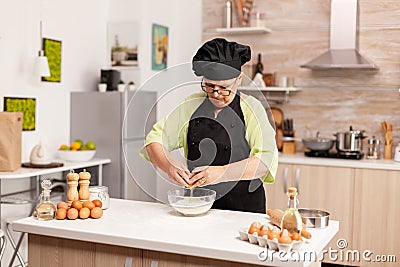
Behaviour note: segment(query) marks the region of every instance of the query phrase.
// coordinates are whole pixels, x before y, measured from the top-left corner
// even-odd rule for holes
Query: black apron
[[[188,148],[188,155],[187,159],[188,167],[190,171],[199,166],[219,166],[243,160],[249,157],[250,149],[249,145],[245,137],[246,132],[244,116],[240,106],[240,99],[238,92],[232,102],[221,110],[215,119],[214,113],[215,107],[207,97],[193,114],[189,122],[187,138]],[[225,182],[204,187],[217,191],[217,197],[212,208],[260,213],[266,213],[266,203],[264,188],[260,179],[254,179],[252,180]]]

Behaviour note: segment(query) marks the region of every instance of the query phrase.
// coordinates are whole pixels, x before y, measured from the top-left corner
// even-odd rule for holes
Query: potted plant
[[[103,77],[102,77],[99,84],[98,85],[98,91],[101,92],[106,92],[107,88],[107,80]]]
[[[118,86],[118,91],[120,92],[124,92],[126,87],[126,86],[123,80],[120,80]]]
[[[135,90],[135,83],[132,81],[130,81],[128,85],[129,90],[131,91]]]

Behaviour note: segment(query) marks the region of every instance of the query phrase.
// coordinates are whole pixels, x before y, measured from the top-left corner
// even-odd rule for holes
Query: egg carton
[[[266,237],[268,236],[259,236],[256,232],[252,234],[248,234],[248,228],[242,228],[239,230],[239,234],[240,240],[249,242],[252,244],[257,244],[262,247],[265,247],[272,250],[279,251],[289,252],[290,251],[296,251],[300,249],[304,241],[298,241],[294,240],[289,244],[281,244],[277,242],[279,241],[275,238],[271,240]]]

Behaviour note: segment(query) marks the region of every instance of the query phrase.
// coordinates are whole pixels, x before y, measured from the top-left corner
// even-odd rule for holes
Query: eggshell
[[[64,220],[66,218],[67,214],[67,210],[63,208],[58,208],[56,212],[56,219],[60,220]]]
[[[91,217],[95,219],[97,219],[101,217],[102,217],[103,213],[103,211],[100,207],[96,207],[92,209],[90,213]]]
[[[74,208],[70,208],[67,213],[67,215],[68,219],[72,220],[76,220],[74,219],[78,218],[78,210]]]
[[[62,209],[68,210],[69,208],[68,203],[64,202],[59,202],[57,205],[57,209],[64,208]]]
[[[102,208],[102,204],[101,200],[97,199],[96,199],[92,201],[95,206],[98,207]]]
[[[96,206],[95,205],[94,203],[90,201],[85,201],[87,202],[83,202],[83,207],[85,207],[91,210],[92,209]]]
[[[82,207],[82,203],[78,200],[74,200],[71,205],[71,207],[77,209],[79,211]]]
[[[91,212],[89,208],[85,207],[83,207],[79,212],[79,218],[83,219],[87,219],[90,216]]]

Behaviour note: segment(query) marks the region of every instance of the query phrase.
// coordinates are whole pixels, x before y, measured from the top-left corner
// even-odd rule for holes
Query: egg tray
[[[304,241],[298,241],[294,240],[289,244],[279,244],[277,240],[276,239],[270,240],[265,236],[258,236],[257,233],[251,234],[248,233],[248,228],[243,228],[239,230],[239,234],[240,240],[249,242],[252,244],[258,244],[259,246],[268,248],[272,250],[279,251],[289,252],[290,251],[296,251],[300,249]]]

